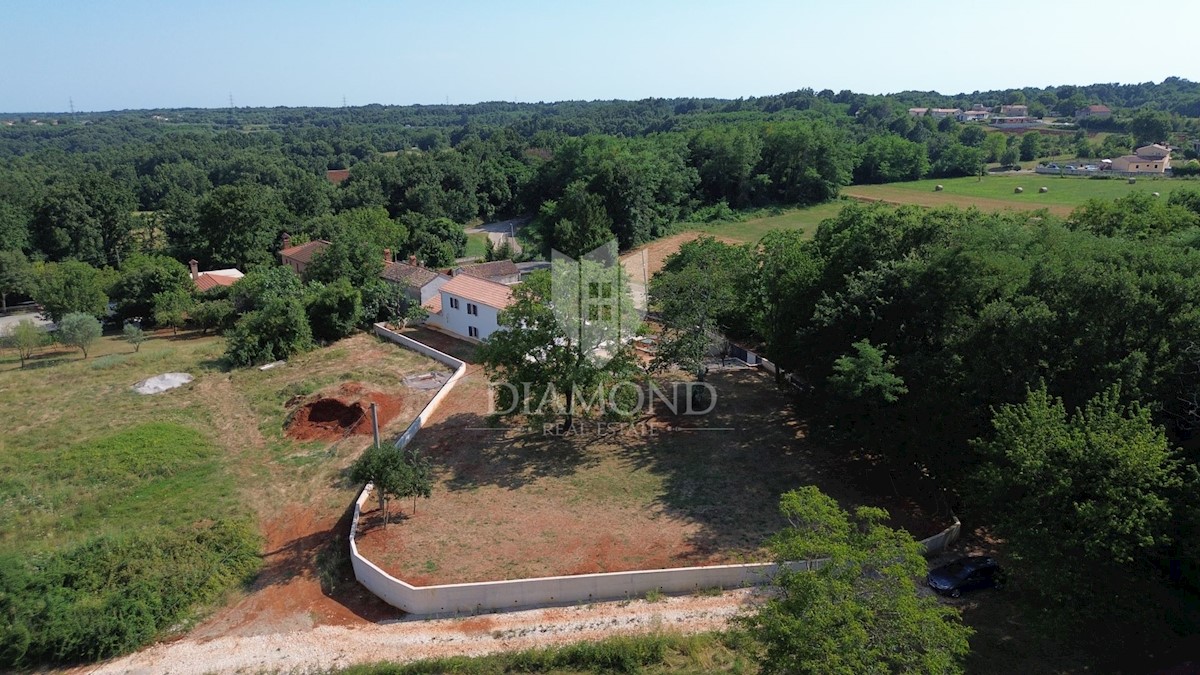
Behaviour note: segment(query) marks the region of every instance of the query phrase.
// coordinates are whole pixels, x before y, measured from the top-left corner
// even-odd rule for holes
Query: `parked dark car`
[[[927,583],[936,592],[958,598],[962,592],[983,588],[994,587],[999,588],[1004,586],[1004,572],[994,559],[984,556],[970,556],[959,559],[930,571],[927,577]]]

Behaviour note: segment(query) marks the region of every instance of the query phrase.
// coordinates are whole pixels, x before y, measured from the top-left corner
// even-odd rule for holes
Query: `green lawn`
[[[1115,199],[1136,191],[1161,193],[1164,198],[1172,191],[1180,188],[1200,189],[1200,182],[1182,179],[1152,178],[1139,178],[1135,184],[1130,184],[1124,179],[1095,179],[1025,174],[1014,176],[994,176],[935,179],[880,185],[850,186],[842,190],[846,195],[867,200],[933,206],[951,205],[963,207],[974,206],[987,210],[1008,209],[1033,210],[1045,208],[1058,215],[1069,215],[1071,210],[1092,198]],[[1050,189],[1046,194],[1039,193],[1039,188],[1044,186]],[[1024,187],[1024,193],[1016,194],[1015,187]],[[944,188],[941,192],[935,191],[935,186],[941,184]]]
[[[744,220],[736,222],[708,223],[683,223],[677,226],[677,230],[681,232],[696,231],[746,242],[757,242],[769,231],[781,229],[801,229],[809,238],[813,235],[820,222],[838,214],[844,205],[840,200],[814,206],[785,210],[767,210],[746,216]]]
[[[487,233],[470,233],[468,237],[465,256],[472,257],[483,258],[486,254],[486,245],[488,238]]]

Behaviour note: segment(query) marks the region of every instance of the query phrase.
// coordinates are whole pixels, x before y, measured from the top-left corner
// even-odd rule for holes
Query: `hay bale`
[[[1153,191],[1152,196],[1156,198],[1160,197],[1160,193],[1158,192],[1154,192]]]
[[[1043,186],[1039,188],[1039,193],[1047,193],[1048,191],[1048,187],[1044,186]]]
[[[1127,182],[1129,183],[1127,184],[1135,184],[1136,182],[1136,178],[1132,177],[1130,177]]]
[[[936,192],[939,192],[944,190],[944,186],[940,184],[936,184],[934,188]]]
[[[1023,193],[1023,187],[1017,187],[1014,189],[1014,193],[1021,194],[1019,193]]]

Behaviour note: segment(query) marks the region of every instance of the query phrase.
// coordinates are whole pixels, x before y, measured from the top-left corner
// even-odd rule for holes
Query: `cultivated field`
[[[1181,188],[1200,189],[1200,182],[1180,179],[1161,179],[1139,178],[1133,186],[1123,179],[1095,179],[1028,174],[1013,176],[995,176],[936,179],[868,186],[849,186],[842,189],[843,194],[860,199],[897,204],[913,204],[932,207],[949,205],[963,207],[976,207],[982,210],[1029,210],[1046,209],[1052,214],[1066,216],[1075,208],[1091,198],[1114,199],[1136,191],[1161,193],[1164,198],[1173,190]],[[1043,195],[1037,191],[1044,185],[1050,190]],[[937,184],[944,185],[944,191],[934,191]],[[1024,193],[1016,194],[1015,187],[1024,187]]]
[[[487,428],[484,375],[476,366],[414,445],[433,460],[438,476],[432,499],[402,503],[403,519],[383,529],[375,503],[370,501],[359,546],[363,554],[398,577],[419,585],[737,562],[770,561],[765,539],[785,525],[776,509],[781,492],[812,483],[850,507],[866,503],[888,507],[897,522],[921,537],[936,533],[946,524],[933,516],[929,503],[910,497],[925,487],[897,478],[895,490],[885,471],[868,461],[831,455],[806,439],[799,406],[764,374],[755,370],[731,370],[709,374],[719,396],[715,411],[702,418],[675,417],[665,411],[647,420],[658,432],[648,435],[645,427],[591,431],[574,438],[557,438],[523,430]]]
[[[682,232],[695,231],[739,242],[752,243],[759,241],[764,235],[773,230],[784,229],[799,229],[811,238],[820,222],[838,214],[845,202],[833,201],[815,206],[784,210],[780,212],[765,211],[760,214],[750,215],[743,221],[719,223],[683,223],[674,228]]]

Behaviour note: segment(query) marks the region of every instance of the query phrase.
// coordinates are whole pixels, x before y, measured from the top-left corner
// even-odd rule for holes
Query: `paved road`
[[[40,326],[46,327],[46,330],[51,330],[55,327],[49,320],[42,318],[40,314],[34,313],[23,313],[19,314],[15,314],[0,316],[0,336],[7,335],[13,326],[17,325],[20,321],[28,319]]]

